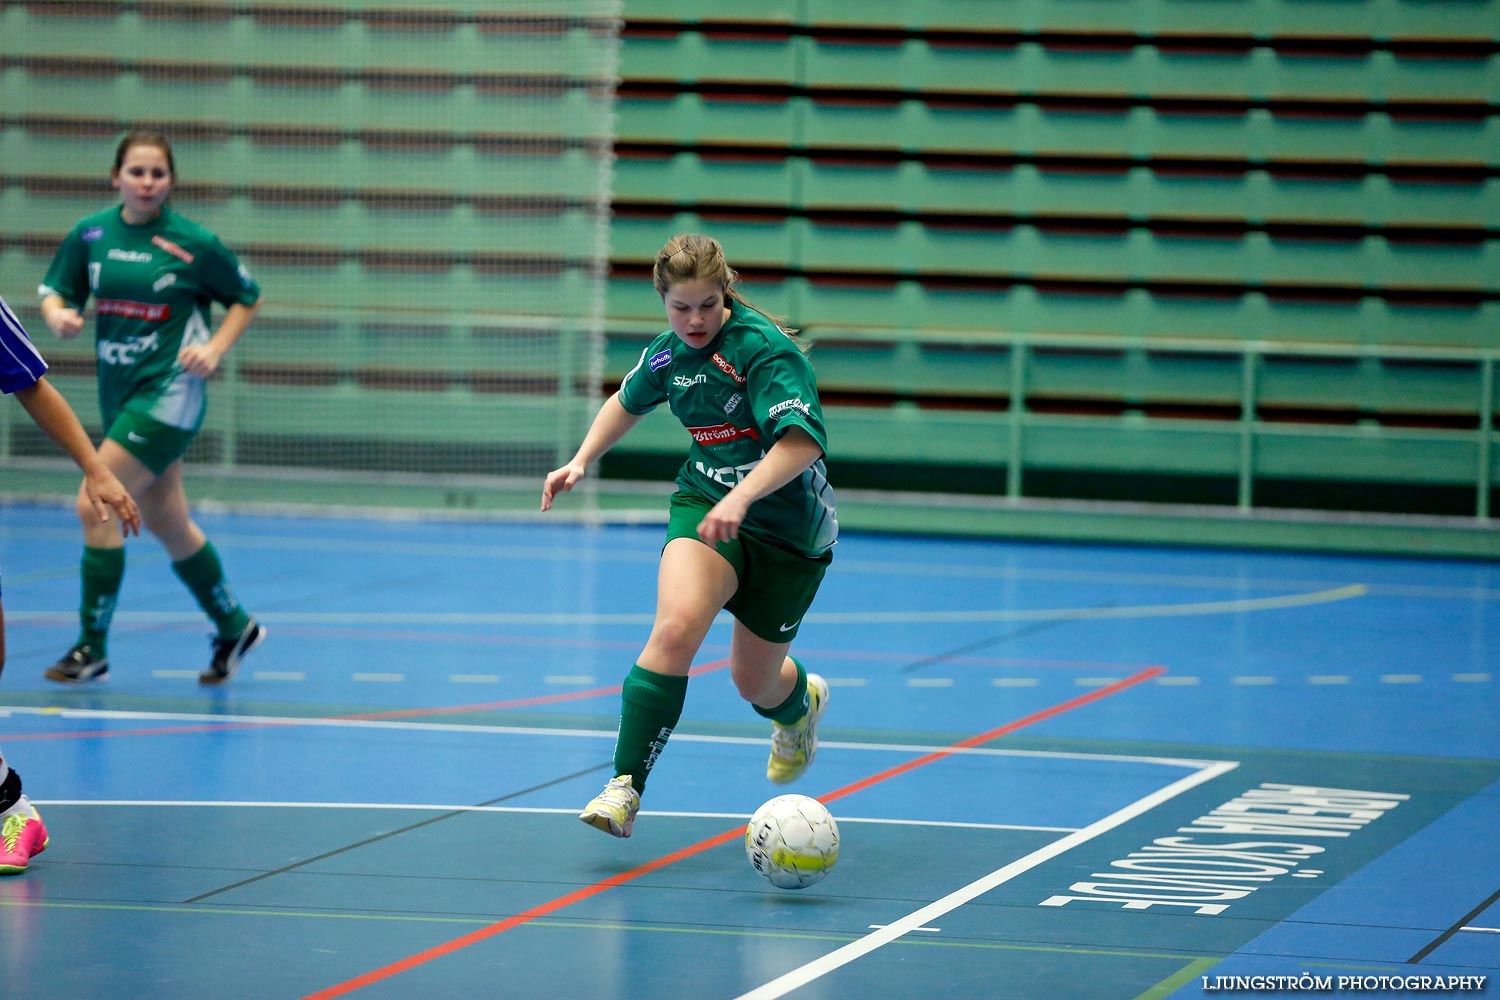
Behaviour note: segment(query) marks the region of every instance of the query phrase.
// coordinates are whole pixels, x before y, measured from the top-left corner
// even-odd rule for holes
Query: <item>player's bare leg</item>
[[[680,716],[685,697],[688,671],[720,609],[734,593],[737,582],[732,566],[713,549],[694,539],[674,538],[664,548],[658,573],[658,594],[655,621],[648,642],[627,677],[622,692],[622,707],[614,759],[616,775],[579,815],[580,821],[617,837],[630,837],[646,780]]]
[[[116,520],[101,521],[81,483],[74,505],[82,530],[85,546],[81,562],[80,634],[73,647],[45,672],[46,679],[69,684],[83,684],[108,678],[107,636],[123,578],[125,563],[124,538]],[[130,494],[137,498],[144,519],[149,519],[146,497],[156,478],[150,469],[115,441],[106,438],[98,449],[100,457]]]
[[[806,672],[796,660],[788,655],[790,644],[771,642],[756,635],[736,621],[731,646],[731,670],[738,690],[760,713],[773,721],[772,749],[767,765],[767,779],[781,785],[796,780],[810,767],[817,750],[816,726],[826,709],[829,699],[829,688],[822,676]]]

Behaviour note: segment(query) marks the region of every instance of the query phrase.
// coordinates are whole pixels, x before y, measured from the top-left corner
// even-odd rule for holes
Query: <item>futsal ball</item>
[[[755,811],[748,824],[745,837],[746,852],[752,867],[775,886],[785,889],[801,889],[821,881],[837,862],[839,854],[839,834],[836,822],[826,807],[816,799],[801,794],[784,794],[767,801]]]

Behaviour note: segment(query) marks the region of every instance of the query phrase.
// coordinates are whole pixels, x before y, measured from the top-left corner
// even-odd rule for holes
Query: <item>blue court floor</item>
[[[0,505],[0,546],[9,657],[0,689],[0,746],[44,816],[53,840],[24,876],[0,879],[0,996],[50,998],[267,998],[499,996],[644,1000],[722,998],[1171,998],[1216,996],[1293,977],[1359,996],[1409,996],[1423,979],[1467,996],[1500,995],[1500,571],[1489,563],[847,534],[793,651],[832,685],[816,766],[788,789],[764,781],[769,726],[737,698],[727,673],[728,620],[717,625],[697,662],[682,723],[656,768],[631,840],[607,838],[573,818],[609,777],[619,686],[648,632],[663,528],[203,514],[241,600],[271,632],[231,685],[199,689],[210,630],[152,539],[131,540],[107,683],[75,690],[41,679],[75,635],[79,536],[69,509]],[[828,879],[799,893],[774,889],[750,868],[741,845],[745,820],[761,802],[787,789],[824,799],[841,825],[842,857]]]

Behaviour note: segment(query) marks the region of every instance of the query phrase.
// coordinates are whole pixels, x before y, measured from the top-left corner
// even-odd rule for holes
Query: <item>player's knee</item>
[[[155,504],[143,501],[140,505],[143,526],[153,535],[165,543],[170,543],[186,535],[189,529],[189,521],[185,511],[178,509],[175,504]]]
[[[93,503],[81,488],[75,499],[75,512],[81,524],[89,526],[98,521],[98,515],[94,508]]]
[[[657,621],[652,634],[652,639],[660,645],[678,651],[687,650],[695,653],[702,631],[693,623],[684,617],[674,616],[663,616]]]

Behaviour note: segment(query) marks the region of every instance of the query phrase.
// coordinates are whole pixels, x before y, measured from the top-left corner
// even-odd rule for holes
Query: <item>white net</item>
[[[220,236],[262,284],[265,305],[210,390],[209,418],[188,456],[194,498],[370,502],[341,488],[354,481],[386,489],[385,501],[477,506],[535,502],[541,475],[572,452],[595,410],[600,381],[620,0],[511,0],[423,10],[394,4],[169,2],[7,4],[1,13],[0,290],[20,314],[79,414],[97,431],[91,337],[63,345],[47,333],[35,308],[35,289],[58,242],[78,218],[112,203],[108,171],[116,140],[133,126],[159,129],[173,142],[178,175],[173,205]],[[10,470],[0,490],[26,489],[28,459],[53,454],[10,405],[0,408],[0,453]]]

